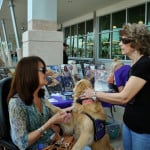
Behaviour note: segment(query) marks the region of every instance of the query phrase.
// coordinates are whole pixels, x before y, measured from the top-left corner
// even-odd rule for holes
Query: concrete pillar
[[[62,64],[63,60],[63,33],[59,31],[57,31],[57,0],[28,0],[28,29],[27,31],[23,33],[23,57],[31,55],[37,55],[43,58],[47,65],[57,65]]]

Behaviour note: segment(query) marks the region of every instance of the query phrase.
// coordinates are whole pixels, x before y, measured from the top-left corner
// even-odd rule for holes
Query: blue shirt
[[[115,84],[117,87],[124,86],[125,86],[126,82],[128,81],[129,75],[129,71],[131,67],[128,65],[124,65],[122,66],[114,72]]]

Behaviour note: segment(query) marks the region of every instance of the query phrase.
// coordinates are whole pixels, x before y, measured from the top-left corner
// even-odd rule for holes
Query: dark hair
[[[127,23],[129,24],[124,25],[122,30],[120,31],[120,35],[122,36],[126,36],[131,39],[132,39],[131,43],[131,47],[134,48],[136,48],[140,53],[141,54],[149,56],[150,54],[150,32],[146,26],[147,25],[141,24],[132,23],[134,24]]]
[[[67,47],[68,45],[65,43],[63,43],[63,46]]]
[[[31,105],[33,102],[33,94],[35,90],[36,90],[39,85],[39,80],[37,68],[38,68],[39,62],[40,62],[46,67],[45,63],[40,57],[36,56],[28,56],[30,57],[25,57],[20,60],[17,65],[15,71],[11,84],[10,93],[9,91],[8,98],[8,102],[12,96],[13,97],[16,94],[20,95],[19,96],[26,105]],[[40,97],[44,97],[44,90],[42,89],[40,89],[38,95]]]

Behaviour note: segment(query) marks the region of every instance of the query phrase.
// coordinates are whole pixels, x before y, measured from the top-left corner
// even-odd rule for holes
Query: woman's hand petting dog
[[[88,88],[87,89],[86,88],[80,96],[80,99],[92,98],[94,95],[94,91],[95,93],[94,89]]]
[[[58,124],[62,123],[66,123],[70,121],[72,117],[71,114],[72,113],[68,113],[65,111],[61,111],[57,112],[56,114],[54,114],[50,120],[50,124],[57,124],[58,122]]]

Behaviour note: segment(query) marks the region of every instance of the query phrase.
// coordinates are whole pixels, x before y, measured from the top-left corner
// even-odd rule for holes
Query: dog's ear
[[[93,88],[91,82],[90,81],[86,79],[81,79],[83,80],[78,81],[75,86],[74,89],[74,93],[75,99],[78,99],[81,94],[82,94],[85,89],[89,88]]]
[[[61,110],[60,108],[53,105],[47,100],[45,100],[45,104],[48,108],[52,109],[51,110],[54,114]]]
[[[87,79],[83,79],[78,82],[77,83],[75,89],[77,88],[81,88],[79,89],[84,90],[88,88],[93,88],[91,82]]]

